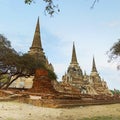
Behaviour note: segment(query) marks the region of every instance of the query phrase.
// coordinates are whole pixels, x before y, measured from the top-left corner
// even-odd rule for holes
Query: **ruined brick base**
[[[51,81],[53,81],[48,77],[48,73],[47,70],[41,69],[37,69],[39,70],[36,70],[35,76],[33,80],[33,85],[31,89],[29,91],[33,93],[37,93],[50,94],[56,94],[57,92],[54,88]]]

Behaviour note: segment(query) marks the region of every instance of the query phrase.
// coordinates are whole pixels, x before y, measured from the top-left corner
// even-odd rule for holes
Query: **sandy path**
[[[22,103],[12,102],[0,102],[0,120],[80,120],[82,118],[87,117],[102,116],[120,116],[120,104],[107,105],[95,106],[88,106],[84,107],[80,106],[81,107],[67,108],[61,108],[57,109],[53,108],[47,108],[37,107],[35,106]]]

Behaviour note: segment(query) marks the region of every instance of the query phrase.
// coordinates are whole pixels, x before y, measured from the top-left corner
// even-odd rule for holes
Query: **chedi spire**
[[[35,59],[39,61],[39,62],[43,64],[49,69],[53,71],[54,71],[53,67],[51,63],[49,65],[48,59],[47,59],[43,50],[42,45],[40,33],[39,16],[37,22],[34,35],[32,45],[30,48],[30,51],[28,53],[33,56],[34,56]]]
[[[42,50],[41,38],[40,33],[39,18],[39,16],[38,18],[35,31],[33,40],[32,45],[30,49],[35,49],[33,48],[40,49]]]
[[[74,42],[73,43],[73,47],[72,54],[71,63],[70,64],[78,65],[76,53]]]
[[[95,61],[94,57],[93,57],[92,70],[91,72],[97,72]]]
[[[45,64],[46,64],[46,57],[43,51],[41,40],[40,31],[39,20],[39,16],[37,22],[34,35],[32,45],[30,48],[29,54],[34,56],[35,58],[36,59],[40,61]]]

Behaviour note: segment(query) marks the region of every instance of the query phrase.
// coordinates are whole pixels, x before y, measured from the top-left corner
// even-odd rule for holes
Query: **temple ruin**
[[[63,75],[62,80],[62,81],[53,80],[52,82],[53,86],[56,90],[56,91],[60,92],[69,93],[86,94],[93,95],[99,95],[103,94],[108,95],[112,95],[112,94],[109,89],[106,82],[102,79],[101,78],[97,70],[94,57],[93,58],[92,69],[90,75],[87,75],[85,71],[84,74],[77,60],[76,49],[75,50],[75,45],[73,42],[73,45],[71,61],[66,73]],[[32,44],[29,51],[27,52],[31,55],[35,57],[34,58],[39,60],[39,62],[43,63],[47,68],[53,71],[54,71],[53,65],[50,63],[49,62],[45,55],[44,51],[42,47],[42,43],[41,39],[40,30],[39,17],[37,21],[37,22],[33,39]],[[34,83],[34,80],[35,78],[31,76],[32,77],[27,79],[25,78],[21,78],[13,83],[14,84],[10,85],[18,88],[21,87],[28,88],[32,88]]]
[[[6,90],[0,90],[0,96],[4,96],[4,101],[6,96],[6,100],[18,100],[18,101],[31,104],[44,107],[64,107],[85,105],[108,104],[116,103],[120,103],[120,96],[119,94],[113,95],[109,89],[106,82],[102,79],[97,70],[96,64],[95,62],[95,58],[93,57],[92,67],[90,75],[88,75],[85,71],[83,74],[83,71],[80,66],[77,60],[76,50],[75,47],[75,43],[73,43],[72,55],[70,64],[65,74],[62,76],[61,81],[57,81],[56,79],[51,79],[48,74],[48,70],[54,71],[53,65],[50,63],[46,57],[42,47],[42,43],[40,33],[39,18],[38,18],[34,35],[33,39],[32,44],[28,53],[33,56],[38,60],[45,65],[47,69],[44,69],[40,68],[36,70],[35,75],[28,78],[20,78],[14,82],[13,82],[8,91]]]
[[[108,88],[107,83],[102,79],[101,78],[97,70],[94,57],[93,58],[92,69],[90,75],[87,75],[86,72],[83,74],[81,67],[80,67],[78,62],[77,61],[77,57],[75,48],[75,44],[73,42],[73,46],[72,55],[71,61],[66,73],[64,74],[66,75],[63,75],[61,84],[65,89],[66,92],[68,90],[66,89],[71,89],[71,86],[75,89],[82,94],[101,95],[99,94],[111,95],[112,95],[112,94]],[[71,92],[70,90],[69,92]]]

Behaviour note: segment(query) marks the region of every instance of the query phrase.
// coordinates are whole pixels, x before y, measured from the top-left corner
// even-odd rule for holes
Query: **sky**
[[[46,15],[44,11],[45,5],[41,0],[36,0],[36,3],[29,5],[24,4],[24,0],[0,0],[0,33],[7,37],[11,42],[12,46],[16,51],[26,53],[28,52],[31,46],[38,17],[39,15],[41,34],[42,44],[45,54],[48,59],[53,65],[59,81],[60,81],[62,76],[66,72],[71,60],[73,42],[75,42],[76,51],[77,59],[82,70],[85,71],[89,75],[91,71],[92,66],[92,62],[93,56],[95,57],[96,65],[98,71],[101,77],[106,81],[109,88],[112,89],[116,88],[120,90],[120,72],[116,68],[116,63],[114,62],[108,63],[108,57],[106,53],[112,46],[116,42],[117,42],[120,37],[120,9],[119,4],[120,6],[120,0],[101,0],[95,5],[94,9],[90,9],[90,8],[94,0],[54,0],[59,5],[60,13],[55,13],[53,17]]]

